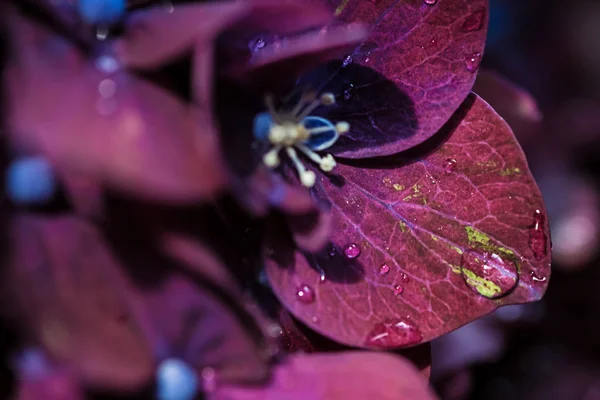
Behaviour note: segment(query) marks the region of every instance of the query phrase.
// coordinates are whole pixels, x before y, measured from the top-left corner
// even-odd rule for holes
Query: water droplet
[[[425,4],[429,5],[431,6],[436,4],[437,2],[437,0],[423,0]]]
[[[368,335],[365,342],[367,346],[372,346],[380,348],[391,348],[402,347],[416,344],[421,342],[423,338],[421,333],[416,326],[407,319],[388,319],[375,325]]]
[[[383,276],[389,273],[390,269],[389,265],[386,264],[382,264],[379,269],[379,272],[378,272],[380,276]]]
[[[324,282],[328,279],[327,278],[325,271],[319,267],[317,267],[319,272],[319,278],[320,282]]]
[[[267,331],[268,335],[273,338],[277,338],[281,336],[283,333],[282,327],[278,324],[274,323],[268,326]]]
[[[203,391],[206,393],[213,393],[216,389],[216,373],[214,369],[210,367],[206,367],[201,370],[202,384]]]
[[[480,64],[482,55],[478,52],[476,52],[469,56],[465,59],[465,66],[468,72],[475,72],[478,68]]]
[[[102,55],[96,59],[95,65],[98,70],[107,74],[111,74],[119,70],[120,66],[119,62],[113,57],[109,55]]]
[[[532,280],[536,282],[545,282],[547,279],[547,277],[541,277],[536,274],[536,273],[532,271],[531,274]]]
[[[165,12],[170,14],[174,12],[174,6],[172,2],[173,1],[168,0],[163,2],[163,7],[165,11]]]
[[[345,101],[349,100],[352,96],[352,91],[354,88],[355,87],[351,84],[349,84],[347,88],[344,90],[343,95]]]
[[[399,276],[403,283],[407,284],[410,280],[410,278],[404,273],[400,273],[400,275]]]
[[[394,286],[394,295],[397,296],[401,295],[404,291],[404,288],[399,284],[398,284]]]
[[[529,230],[529,246],[533,253],[534,257],[537,261],[541,261],[547,254],[547,237],[545,233],[545,221],[546,219],[543,213],[539,210],[535,210],[534,215],[534,222]]]
[[[264,39],[261,36],[250,41],[248,47],[249,45],[249,50],[254,53],[255,52],[265,47],[266,43]]]
[[[105,79],[100,82],[100,83],[98,87],[98,90],[100,94],[103,98],[109,98],[115,95],[116,91],[116,83],[111,79]]]
[[[483,26],[485,18],[486,12],[485,8],[480,10],[476,11],[469,16],[464,22],[461,29],[465,32],[472,32],[480,30]]]
[[[28,348],[18,355],[16,362],[21,373],[30,378],[38,379],[51,372],[51,366],[42,352],[34,348]]]
[[[334,246],[332,246],[329,251],[329,257],[333,257],[336,256],[337,252],[336,247]]]
[[[503,259],[502,257],[496,254],[488,252],[481,252],[474,250],[469,250],[463,253],[461,261],[461,272],[464,280],[471,290],[487,298],[496,298],[501,297],[509,293],[516,285],[518,281],[518,275],[516,265],[512,261]]]
[[[305,304],[309,304],[314,302],[315,298],[315,294],[313,290],[310,286],[309,286],[305,284],[299,286],[296,293],[297,300]]]
[[[313,316],[311,319],[312,322],[316,324],[318,324],[320,322],[320,318],[317,316]]]
[[[449,158],[449,159],[446,160],[444,164],[444,171],[446,175],[452,174],[455,170],[457,165],[457,161],[454,159]]]
[[[96,37],[99,41],[103,41],[104,40],[108,37],[109,33],[109,28],[106,26],[105,26],[101,25],[103,26],[98,26],[96,30]]]
[[[198,384],[195,371],[189,365],[182,361],[177,359],[167,359],[158,366],[157,373],[157,398],[160,400],[170,400],[175,398],[185,400],[192,400],[196,394]]]
[[[346,67],[350,64],[351,64],[353,60],[351,55],[347,55],[343,60],[342,67]]]
[[[344,252],[345,256],[349,259],[354,259],[358,257],[361,253],[361,250],[356,244],[352,243],[350,244],[349,244],[344,248]]]

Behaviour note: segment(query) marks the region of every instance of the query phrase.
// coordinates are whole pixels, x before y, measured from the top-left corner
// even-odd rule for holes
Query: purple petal
[[[9,27],[12,42],[14,64],[5,69],[3,76],[6,89],[7,107],[7,131],[11,144],[29,154],[38,154],[45,157],[58,170],[68,170],[87,175],[100,183],[135,194],[173,202],[188,202],[212,197],[226,185],[226,170],[220,159],[221,154],[209,111],[205,108],[193,108],[168,92],[146,81],[129,75],[119,68],[110,54],[103,54],[99,60],[113,60],[110,68],[86,59],[73,45],[34,23],[15,14],[11,16]]]
[[[304,400],[308,399],[315,400],[337,399],[352,400],[374,399],[383,400],[433,400],[437,397],[428,389],[427,381],[410,363],[395,355],[364,352],[348,352],[328,355],[295,355],[276,367],[274,378],[266,388],[239,387],[228,387],[220,388],[208,399],[213,400]]]
[[[347,1],[321,0],[334,8],[342,21],[364,23],[372,29],[371,35],[341,62],[335,65],[318,69],[302,79],[303,82],[324,85],[324,89],[344,99],[326,116],[335,121],[342,119],[350,123],[351,131],[335,145],[334,152],[343,158],[363,158],[394,154],[420,144],[436,133],[448,120],[467,96],[475,80],[477,68],[483,52],[487,27],[488,0],[439,0],[431,5],[422,0]]]
[[[395,348],[411,346],[433,339],[492,311],[501,305],[528,302],[540,299],[546,290],[550,273],[550,242],[544,204],[521,150],[508,126],[484,101],[472,95],[446,128],[419,150],[428,155],[409,153],[381,160],[338,166],[331,177],[321,176],[317,190],[331,200],[334,225],[330,249],[319,254],[307,256],[299,252],[283,236],[272,236],[267,247],[272,255],[267,261],[267,273],[277,296],[294,315],[317,332],[347,345],[377,348]],[[298,285],[308,285],[314,293],[314,302],[301,302],[297,296]]]

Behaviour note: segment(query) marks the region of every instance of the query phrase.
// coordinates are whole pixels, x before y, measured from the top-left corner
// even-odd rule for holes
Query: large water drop
[[[407,319],[388,319],[384,321],[376,324],[368,334],[365,343],[366,345],[381,348],[394,348],[407,346],[416,344],[421,342],[423,338],[421,333],[417,327],[412,322]]]
[[[518,272],[515,264],[512,260],[508,260],[495,253],[487,252],[481,252],[477,250],[468,250],[463,253],[461,261],[461,273],[465,282],[471,290],[487,298],[496,298],[501,297],[509,293],[518,284]]]

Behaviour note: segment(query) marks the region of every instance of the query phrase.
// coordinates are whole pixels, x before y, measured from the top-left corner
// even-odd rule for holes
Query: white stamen
[[[308,131],[311,135],[321,133],[327,132],[332,130],[332,128],[328,126],[323,126],[325,127],[321,127],[308,129]],[[337,131],[337,128],[336,129]]]
[[[339,134],[344,134],[348,132],[350,128],[350,124],[349,123],[344,121],[341,121],[335,124],[337,125],[335,126],[338,133]]]
[[[321,161],[320,166],[320,167],[323,171],[328,172],[332,171],[335,166],[337,165],[335,160],[331,154],[326,154]]]
[[[278,155],[278,154],[282,147],[280,146],[276,146],[273,148],[263,156],[263,161],[266,166],[270,168],[276,168],[280,163],[280,159]]]
[[[335,96],[331,93],[325,93],[321,96],[320,100],[323,105],[331,105],[335,104]]]
[[[272,144],[281,143],[285,140],[286,136],[286,130],[283,126],[279,125],[275,125],[270,128],[269,133],[269,139]]]
[[[275,108],[273,95],[270,94],[265,96],[265,104],[267,108],[267,110],[273,119],[277,124],[281,123],[281,121],[280,117]]]
[[[333,127],[330,122],[326,120],[326,126],[319,126],[311,129],[305,127],[304,120],[312,111],[321,105],[331,105],[335,103],[335,96],[330,93],[324,93],[318,99],[315,92],[307,92],[301,96],[298,103],[291,111],[277,112],[273,96],[269,95],[265,97],[265,103],[273,122],[269,129],[268,136],[270,143],[274,146],[263,157],[264,164],[271,169],[279,166],[280,162],[279,152],[285,148],[287,155],[294,165],[303,186],[312,187],[316,181],[316,174],[304,166],[299,157],[296,148],[302,152],[305,156],[318,165],[322,171],[329,172],[336,166],[336,162],[331,153],[321,156],[314,151],[305,144],[312,136],[328,132],[342,134],[349,131],[350,125],[346,122],[339,122]],[[333,136],[325,147],[331,146],[338,137]],[[321,144],[319,150],[324,149]]]
[[[290,113],[291,117],[298,121],[297,116],[300,112],[302,108],[309,104],[309,107],[316,102],[318,106],[319,102],[316,98],[316,94],[313,92],[308,92],[303,95],[302,95],[300,100],[298,103]]]
[[[329,153],[324,157],[320,156],[307,147],[303,145],[297,145],[296,147],[309,158],[320,166],[321,169],[326,172],[330,172],[336,165],[335,159]]]
[[[293,147],[286,147],[286,151],[288,156],[292,161],[299,175],[302,184],[306,187],[312,187],[316,180],[316,176],[314,172],[306,169],[302,163],[299,159],[297,153]]]
[[[296,117],[298,121],[302,120],[315,110],[318,106],[323,105],[331,105],[335,103],[335,98],[333,94],[329,93],[325,93],[317,100],[315,100],[311,103]]]

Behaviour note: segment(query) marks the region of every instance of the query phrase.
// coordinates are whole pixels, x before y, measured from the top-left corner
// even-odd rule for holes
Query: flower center
[[[302,184],[307,187],[311,187],[315,184],[316,176],[314,172],[306,168],[300,159],[297,150],[309,159],[318,165],[321,170],[329,172],[337,165],[331,153],[321,156],[315,152],[324,150],[330,147],[336,142],[340,135],[349,131],[349,124],[345,122],[339,122],[335,125],[325,118],[308,115],[319,106],[323,105],[328,106],[335,103],[335,96],[330,93],[324,93],[318,98],[314,92],[308,92],[301,96],[300,101],[290,110],[276,110],[272,95],[266,95],[265,101],[268,111],[257,115],[254,121],[254,136],[261,141],[269,141],[272,147],[263,157],[263,164],[272,169],[280,165],[280,152],[284,151],[293,164],[297,171]]]

